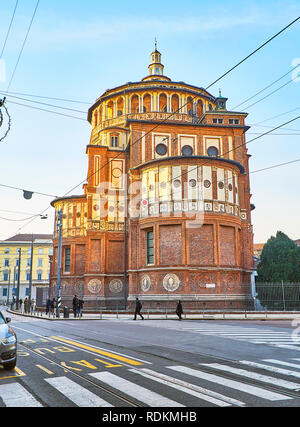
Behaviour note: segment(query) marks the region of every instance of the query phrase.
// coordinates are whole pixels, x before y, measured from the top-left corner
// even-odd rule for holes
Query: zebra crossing
[[[300,351],[300,338],[296,329],[284,331],[280,331],[271,329],[264,329],[252,327],[223,325],[217,324],[211,326],[207,324],[205,324],[200,327],[184,328],[185,331],[198,334],[209,335],[236,340],[246,341],[253,344],[262,344],[274,346],[280,348]]]
[[[187,407],[191,406],[236,407],[254,406],[258,401],[261,406],[274,405],[286,401],[288,406],[299,405],[298,396],[300,389],[300,358],[286,360],[272,359],[230,361],[207,363],[200,363],[196,366],[191,367],[183,365],[160,366],[157,370],[143,367],[127,368],[120,374],[113,373],[107,370],[87,373],[87,381],[77,376],[71,377],[65,375],[46,377],[42,379],[50,388],[46,393],[58,393],[58,401],[63,401],[65,406],[92,407],[117,407],[119,402],[104,390],[110,389],[142,406],[151,407]],[[31,390],[23,380],[0,384],[0,406],[13,407],[30,407],[49,406],[35,390]],[[98,384],[103,388],[92,387]]]

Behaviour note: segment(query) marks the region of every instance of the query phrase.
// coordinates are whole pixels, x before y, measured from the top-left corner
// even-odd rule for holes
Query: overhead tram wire
[[[273,40],[290,27],[298,21],[300,17],[298,17],[295,19],[269,39],[232,67],[224,73],[217,79],[204,89],[206,90],[212,86],[223,78],[257,52]],[[113,161],[115,159],[119,157],[124,152],[121,152],[118,154],[99,168],[94,172],[88,176],[85,180],[81,182],[67,192],[63,197],[64,197],[78,187],[83,184],[91,177],[97,173],[103,168]],[[144,137],[150,133],[161,125],[167,122],[169,118],[180,112],[183,107],[188,104],[188,102],[182,106],[174,112],[169,114],[167,119],[162,120],[143,136]],[[139,137],[132,145],[132,146],[141,140],[143,138]],[[30,224],[33,220],[21,227],[18,231]],[[49,205],[42,213],[42,214],[50,208]],[[195,95],[192,99],[196,99]],[[35,108],[34,106],[30,108]],[[58,114],[60,113],[55,113]]]
[[[281,113],[275,116],[273,116],[257,123],[251,126],[257,126],[261,124],[261,123],[265,123],[267,121],[272,120],[274,119],[290,113],[296,111],[300,109],[300,107],[298,107],[296,108],[283,113]]]
[[[268,94],[262,98],[251,104],[245,107],[245,110],[247,110],[255,105],[260,102],[267,98],[278,91],[292,82],[293,82],[293,78],[278,88]]]
[[[20,51],[18,56],[17,61],[14,68],[12,75],[7,88],[7,90],[8,92],[11,85],[17,69],[23,52],[29,34],[38,8],[40,0],[37,0],[37,2],[28,28]]]
[[[79,120],[86,122],[86,119],[70,115],[62,113],[58,113],[60,112],[50,110],[37,107],[12,101],[8,100],[6,100],[6,102],[24,107],[30,108],[33,109],[50,113],[62,116]]]
[[[10,32],[13,22],[16,11],[18,4],[19,0],[16,0],[16,3],[13,11],[13,15],[12,15],[6,36],[4,42],[0,55],[0,59],[2,58],[4,53],[7,42]]]
[[[279,78],[274,81],[270,84],[265,87],[256,93],[239,104],[231,108],[234,110],[243,104],[249,101],[272,86],[294,70],[299,67],[300,67],[299,63],[298,65],[297,65],[291,69],[286,73]],[[246,110],[246,107],[245,108]]]
[[[6,95],[6,97],[11,98],[17,99],[33,103],[41,105],[49,106],[50,107],[57,108],[70,111],[86,114],[87,114],[87,111],[80,110],[64,107],[51,104],[38,101],[36,101],[24,98],[11,95]],[[0,91],[0,94],[5,94],[5,92]]]
[[[4,91],[6,92],[1,92],[4,93],[6,95],[18,95],[30,97],[46,99],[61,101],[66,102],[81,104],[91,105],[93,103],[91,102],[81,101],[55,97],[51,97],[33,94],[24,93],[16,92],[8,91],[10,92]]]

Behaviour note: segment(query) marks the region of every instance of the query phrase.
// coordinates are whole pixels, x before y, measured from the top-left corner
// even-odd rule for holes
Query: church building
[[[206,308],[223,308],[225,299],[229,308],[249,308],[253,302],[251,295],[251,274],[253,270],[253,242],[248,161],[249,157],[245,143],[245,132],[250,128],[245,124],[246,112],[227,111],[227,99],[220,94],[216,97],[204,89],[184,82],[173,81],[165,75],[160,53],[155,45],[147,75],[140,81],[127,83],[104,92],[88,110],[88,120],[91,125],[91,137],[86,149],[88,160],[87,180],[83,187],[83,194],[56,199],[51,203],[56,212],[62,210],[62,275],[61,284],[62,304],[70,305],[74,293],[84,298],[86,308],[132,308],[138,296],[142,301],[144,309],[161,309],[168,306],[175,306],[176,301],[181,300],[185,309]],[[58,232],[55,226],[53,246],[54,250],[51,266],[51,295],[56,296],[58,261]]]

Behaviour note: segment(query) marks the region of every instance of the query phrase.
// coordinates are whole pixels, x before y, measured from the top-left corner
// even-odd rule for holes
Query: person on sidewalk
[[[51,302],[50,298],[48,298],[46,304],[46,315],[51,312],[50,311]]]
[[[82,313],[83,307],[84,302],[83,299],[79,299],[78,302],[78,308],[77,312],[78,318],[82,317]]]
[[[19,300],[19,311],[22,312],[22,307],[23,301],[21,297]]]
[[[29,310],[29,302],[27,296],[24,301],[24,313],[27,314]]]
[[[77,295],[74,295],[74,297],[72,301],[73,310],[74,316],[75,319],[76,317],[76,316],[78,308],[78,300]]]
[[[138,299],[140,298],[136,298],[136,306],[135,310],[134,319],[132,320],[136,320],[137,313],[142,319],[143,321],[144,319],[144,318],[140,312],[141,308],[142,308],[142,304],[140,300]]]
[[[183,310],[181,302],[179,299],[176,309],[176,313],[179,319],[179,320],[183,320],[182,319]]]

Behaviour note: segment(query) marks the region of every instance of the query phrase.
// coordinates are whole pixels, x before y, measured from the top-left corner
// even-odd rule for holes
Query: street
[[[252,321],[170,320],[139,320],[135,322],[129,317],[125,319],[51,321],[44,319],[30,318],[7,313],[2,306],[3,314],[12,318],[11,325],[18,336],[18,353],[17,368],[10,372],[0,368],[0,406],[15,407],[77,407],[234,407],[299,406],[300,388],[300,346],[291,335],[295,330],[290,321]]]

